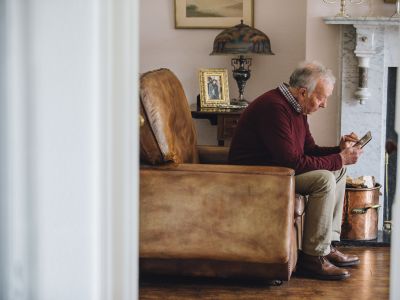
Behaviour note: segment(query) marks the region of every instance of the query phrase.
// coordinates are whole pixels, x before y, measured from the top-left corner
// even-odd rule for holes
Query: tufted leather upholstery
[[[159,69],[159,70],[147,72],[141,76],[140,85],[141,113],[145,120],[145,124],[140,136],[141,146],[141,159],[145,162],[152,164],[171,161],[177,163],[194,163],[198,162],[196,132],[191,117],[189,106],[184,92],[180,82],[174,74],[167,69]]]
[[[226,165],[228,149],[224,147],[204,146],[196,147],[196,134],[185,95],[179,81],[173,73],[166,68],[146,73],[141,76],[141,113],[145,120],[140,133],[140,149],[142,165],[140,172],[140,271],[144,272],[198,276],[249,277],[289,280],[297,260],[297,251],[301,243],[301,217],[304,210],[304,198],[294,194],[294,173],[292,169],[278,167]]]

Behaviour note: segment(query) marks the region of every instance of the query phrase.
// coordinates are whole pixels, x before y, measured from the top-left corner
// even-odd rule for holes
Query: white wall
[[[338,28],[334,26],[330,26],[325,24],[322,19],[323,16],[331,16],[337,14],[338,8],[333,5],[329,5],[317,0],[308,0],[307,11],[307,25],[306,48],[306,60],[316,60],[321,62],[332,70],[338,82],[340,81],[338,77],[339,71],[339,47],[340,39]],[[309,117],[310,128],[316,141],[322,145],[333,145],[337,144],[337,138],[340,133],[340,117],[339,113],[340,103],[338,95],[338,84],[336,84],[333,94],[330,98],[328,103],[328,107],[314,114]]]
[[[230,56],[210,56],[214,39],[222,30],[218,29],[174,29],[174,8],[173,1],[155,0],[141,1],[140,16],[140,71],[143,72],[162,67],[170,68],[182,82],[189,103],[196,103],[196,97],[199,93],[198,70],[202,68],[227,68],[229,72],[229,81],[231,98],[239,95],[236,83],[231,74]],[[254,26],[269,36],[275,56],[253,56],[252,75],[245,89],[245,96],[248,100],[252,100],[259,95],[268,90],[274,88],[283,81],[287,81],[291,71],[298,62],[305,59],[306,0],[275,0],[263,1],[255,0],[255,7]],[[217,144],[216,137],[216,126],[211,126],[207,120],[196,120],[195,122],[199,136],[199,144]]]

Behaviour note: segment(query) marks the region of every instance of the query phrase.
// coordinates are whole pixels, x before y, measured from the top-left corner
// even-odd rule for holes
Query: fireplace
[[[388,84],[393,82],[393,73],[399,78],[398,74],[400,65],[400,19],[381,17],[370,17],[344,18],[330,17],[324,19],[325,24],[340,25],[341,42],[340,47],[341,54],[340,86],[341,105],[340,130],[342,135],[354,131],[361,135],[370,130],[373,137],[372,141],[364,148],[364,154],[357,164],[348,168],[348,174],[353,177],[364,175],[373,175],[382,186],[382,195],[379,200],[380,206],[378,228],[382,230],[384,221],[391,218],[390,207],[392,188],[386,190],[385,181],[386,166],[385,161],[386,145],[387,139],[393,139],[392,135],[388,136],[387,124],[394,121],[394,111],[392,106],[396,101],[400,101],[398,95],[392,96],[393,90],[388,89]],[[396,157],[392,153],[389,158],[391,168],[396,165],[392,160]],[[387,98],[394,96],[393,104]],[[395,172],[391,170],[387,172]]]

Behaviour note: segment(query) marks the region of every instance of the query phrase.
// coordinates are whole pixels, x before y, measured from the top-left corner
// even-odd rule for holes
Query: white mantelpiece
[[[365,25],[386,26],[391,26],[389,25],[399,26],[400,24],[400,18],[384,17],[352,17],[348,18],[332,17],[325,17],[323,21],[327,24],[342,25]]]
[[[324,19],[326,24],[343,25],[353,25],[356,30],[356,35],[355,39],[356,43],[354,53],[358,60],[359,73],[357,90],[354,92],[354,96],[359,100],[361,104],[364,104],[367,99],[371,96],[368,86],[368,73],[370,66],[370,60],[376,53],[376,49],[379,45],[375,42],[375,34],[382,28],[394,27],[395,28],[400,25],[400,18],[376,17],[343,18],[332,17]]]
[[[377,181],[383,185],[384,181],[385,163],[386,118],[387,104],[387,81],[388,67],[400,67],[400,18],[376,17],[342,18],[330,17],[324,18],[325,24],[341,25],[341,42],[340,46],[341,56],[340,86],[341,106],[341,122],[340,127],[341,135],[349,133],[353,131],[360,135],[370,130],[373,137],[372,141],[364,148],[364,153],[357,164],[348,168],[348,174],[354,177],[365,175],[372,175],[376,177]],[[382,228],[382,211],[380,209],[379,228]]]

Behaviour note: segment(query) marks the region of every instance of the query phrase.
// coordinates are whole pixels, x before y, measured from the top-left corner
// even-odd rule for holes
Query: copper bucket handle
[[[354,214],[365,214],[368,210],[369,209],[379,209],[381,205],[377,204],[378,205],[374,205],[362,208],[355,208],[351,210],[351,213]]]

